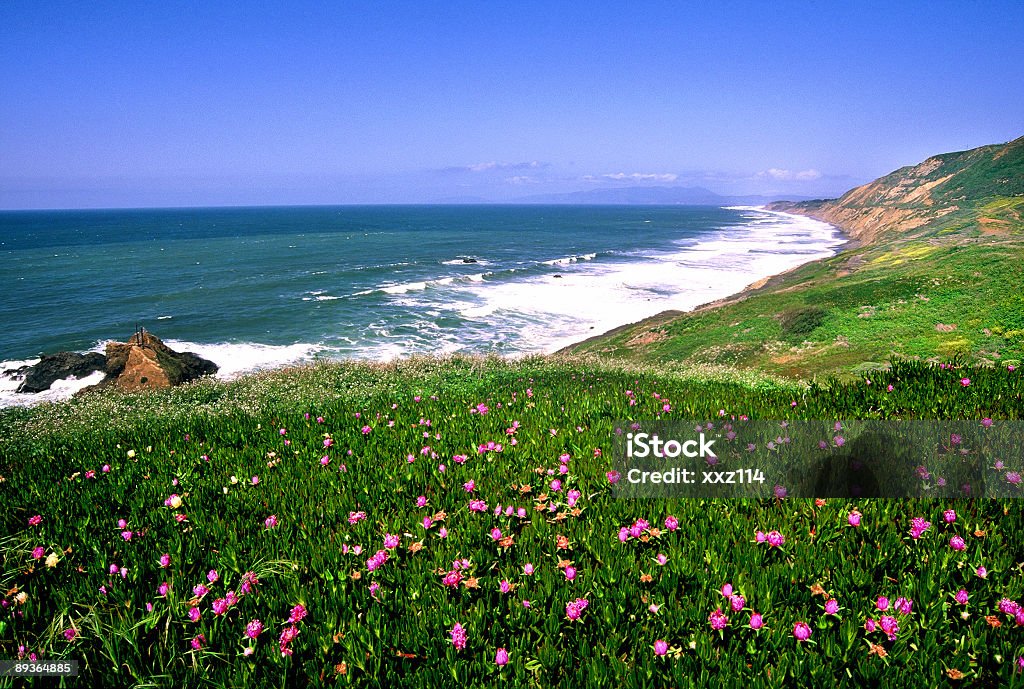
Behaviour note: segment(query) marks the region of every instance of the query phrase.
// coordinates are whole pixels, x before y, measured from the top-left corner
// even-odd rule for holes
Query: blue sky
[[[534,194],[628,185],[703,186],[720,193],[831,195],[934,153],[1005,141],[1024,134],[1024,2],[785,3],[579,2],[72,3],[6,2],[0,3],[0,204],[1,208],[387,202],[420,202],[457,197],[508,199]]]

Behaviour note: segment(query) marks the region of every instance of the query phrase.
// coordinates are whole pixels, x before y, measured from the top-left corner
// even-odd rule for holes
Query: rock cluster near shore
[[[112,386],[124,390],[135,390],[172,387],[217,372],[217,365],[190,352],[179,353],[166,346],[159,338],[141,329],[126,342],[110,342],[103,354],[93,352],[85,354],[66,352],[43,356],[37,364],[5,374],[24,378],[18,389],[18,393],[38,393],[49,389],[56,381],[74,377],[78,379],[101,371],[106,375],[100,383],[87,389]]]

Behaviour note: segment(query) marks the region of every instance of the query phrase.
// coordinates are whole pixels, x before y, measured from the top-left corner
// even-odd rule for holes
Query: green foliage
[[[204,382],[162,392],[93,395],[62,404],[0,412],[0,581],[9,605],[0,618],[0,657],[15,658],[20,644],[46,658],[78,658],[84,683],[93,686],[514,686],[518,687],[803,686],[944,686],[953,667],[975,686],[1010,686],[1022,643],[1012,617],[998,612],[999,600],[1024,596],[1019,558],[1024,551],[1024,513],[1015,501],[894,501],[616,500],[607,481],[614,420],[668,418],[712,420],[742,414],[764,419],[922,418],[1020,418],[1024,388],[1019,371],[903,361],[854,382],[820,382],[809,387],[752,373],[616,365],[583,359],[451,360],[416,359],[391,365],[325,364],[222,383]],[[893,642],[863,629],[878,596],[914,600]],[[211,609],[251,571],[260,583],[221,616]],[[298,603],[310,611],[283,657],[277,640]],[[366,560],[384,547],[385,533],[401,537],[385,564],[371,571]],[[744,611],[732,613],[720,589],[727,582],[746,598]],[[460,585],[448,589],[441,579],[459,559],[469,560]],[[753,542],[755,531],[779,530],[786,538],[780,549]],[[266,628],[246,656],[245,626],[260,618]],[[457,651],[448,635],[456,621],[468,629],[467,648]],[[711,631],[707,617],[720,606],[730,617],[723,633]],[[566,605],[580,597],[589,601],[579,621],[567,620]],[[838,615],[825,615],[817,586],[840,603]],[[933,523],[919,540],[908,534],[914,516]],[[639,538],[618,539],[640,517],[650,522]],[[813,629],[808,643],[791,636],[798,620]],[[498,504],[525,508],[525,517],[493,513]],[[748,625],[752,609],[764,614],[765,628],[755,632]],[[511,655],[504,669],[493,663],[499,646]],[[568,582],[559,561],[571,561],[578,578]],[[971,595],[967,607],[952,600],[961,587]],[[863,515],[860,528],[846,523],[853,508]],[[664,658],[652,651],[658,638],[670,645]],[[947,546],[954,534],[967,542],[962,552]],[[474,497],[487,502],[485,513],[467,508]],[[513,540],[504,545],[490,535],[494,527]],[[201,582],[211,589],[200,601],[192,589]],[[199,633],[207,640],[197,652],[190,643]],[[948,507],[958,514],[950,525],[941,516]],[[198,623],[187,617],[193,604],[202,612]],[[681,525],[673,532],[664,523],[671,514]],[[173,492],[183,504],[165,506]],[[867,652],[878,644],[887,657]]]
[[[801,340],[815,331],[824,321],[827,315],[827,310],[817,306],[803,306],[788,309],[782,312],[779,317],[783,338]]]

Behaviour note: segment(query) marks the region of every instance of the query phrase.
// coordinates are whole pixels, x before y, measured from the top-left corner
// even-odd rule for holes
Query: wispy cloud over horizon
[[[548,167],[549,163],[534,160],[526,162],[500,163],[496,161],[487,161],[464,166],[453,166],[445,168],[441,171],[448,172],[463,173],[467,172],[474,173],[480,173],[494,171],[506,172],[515,171],[537,170]]]
[[[787,169],[775,168],[770,168],[767,170],[757,173],[757,177],[764,178],[768,178],[780,181],[814,181],[822,178],[822,173],[815,169],[809,169],[795,172]]]
[[[674,182],[678,180],[679,176],[673,173],[642,173],[636,172],[630,173],[619,172],[615,173],[607,173],[600,175],[586,175],[582,177],[582,181],[593,182],[611,181],[640,182]]]

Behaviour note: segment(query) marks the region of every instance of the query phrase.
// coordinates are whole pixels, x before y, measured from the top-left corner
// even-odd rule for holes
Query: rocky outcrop
[[[126,342],[112,342],[107,345],[104,354],[95,353],[81,354],[66,352],[42,357],[41,361],[24,372],[24,380],[17,392],[33,393],[47,390],[57,380],[73,377],[79,378],[97,371],[104,371],[105,377],[95,388],[111,386],[125,390],[135,390],[172,387],[217,372],[217,365],[190,352],[176,352],[151,333],[141,329]]]
[[[24,376],[22,382],[17,391],[24,393],[38,393],[49,389],[55,381],[74,377],[79,379],[98,371],[105,371],[106,359],[102,354],[94,352],[84,354],[69,352],[61,352],[54,355],[44,355],[38,363],[18,372]]]

